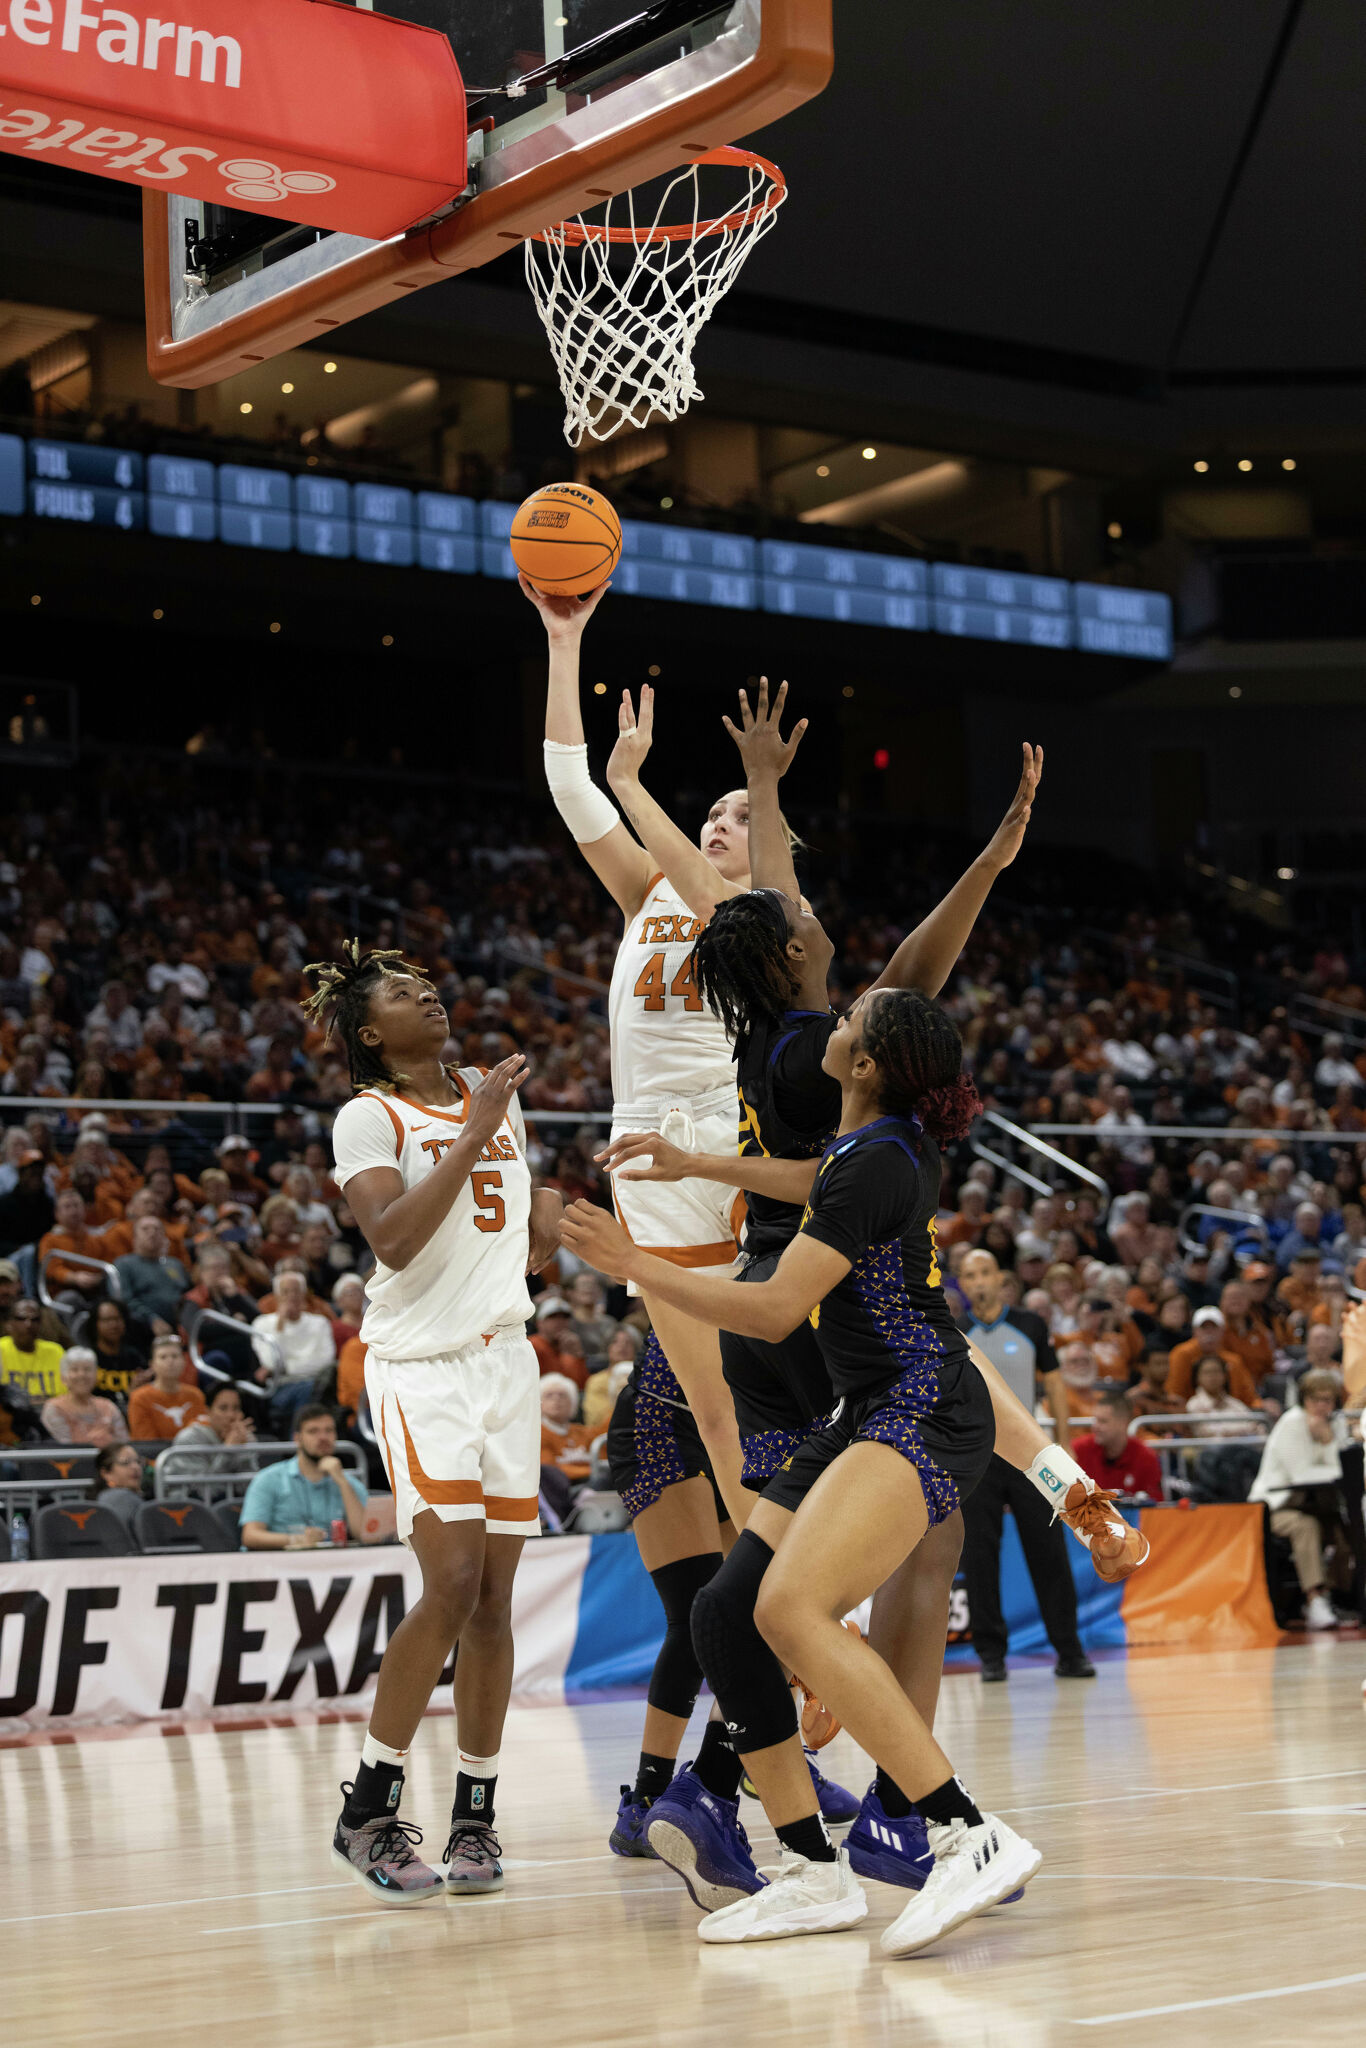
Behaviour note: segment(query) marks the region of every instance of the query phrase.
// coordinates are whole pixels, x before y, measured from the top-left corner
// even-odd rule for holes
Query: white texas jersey
[[[704,1004],[693,979],[690,952],[703,926],[662,874],[651,879],[641,910],[629,920],[614,965],[609,996],[611,1065],[614,1101],[619,1108],[673,1096],[681,1101],[735,1085],[731,1045],[720,1022]]]
[[[392,1361],[445,1357],[497,1329],[524,1323],[533,1311],[524,1276],[529,1252],[531,1176],[525,1157],[525,1128],[515,1096],[502,1125],[489,1141],[448,1214],[421,1252],[400,1272],[378,1264],[367,1282],[368,1303],[360,1334],[381,1359]],[[336,1182],[344,1189],[350,1178],[373,1167],[397,1167],[407,1189],[425,1180],[459,1136],[481,1069],[467,1066],[454,1075],[462,1098],[458,1108],[426,1106],[395,1094],[365,1091],[340,1108],[333,1127]]]

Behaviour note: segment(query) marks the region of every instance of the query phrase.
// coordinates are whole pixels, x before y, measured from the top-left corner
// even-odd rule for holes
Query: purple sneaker
[[[860,1802],[850,1791],[826,1777],[818,1768],[815,1752],[808,1748],[805,1753],[814,1789],[818,1798],[821,1815],[828,1825],[839,1825],[855,1820],[861,1812]]]
[[[738,1818],[738,1801],[725,1800],[709,1792],[687,1765],[651,1807],[645,1821],[646,1839],[657,1856],[681,1875],[693,1901],[704,1912],[714,1912],[762,1889],[765,1882],[755,1868],[746,1833]]]
[[[852,1868],[859,1876],[914,1890],[920,1890],[935,1867],[935,1859],[929,1845],[926,1824],[915,1810],[905,1817],[888,1817],[877,1796],[875,1780],[865,1794],[856,1819],[845,1842]],[[1025,1896],[1022,1888],[1009,1894],[1001,1903],[1014,1903]]]
[[[866,1791],[853,1826],[845,1840],[852,1868],[860,1876],[919,1891],[934,1869],[934,1857],[929,1847],[926,1824],[915,1810],[903,1818],[888,1817],[878,1799],[875,1783]]]
[[[443,1879],[415,1854],[415,1845],[422,1842],[421,1828],[386,1814],[368,1819],[356,1827],[349,1827],[342,1816],[338,1819],[332,1846],[332,1859],[346,1869],[349,1875],[383,1905],[416,1906],[444,1895]],[[342,1791],[349,1797],[352,1788],[345,1784]]]
[[[609,1847],[617,1856],[655,1859],[656,1853],[645,1839],[645,1827],[652,1804],[648,1799],[634,1799],[632,1786],[623,1785],[620,1789],[621,1796],[615,1825],[609,1838]]]

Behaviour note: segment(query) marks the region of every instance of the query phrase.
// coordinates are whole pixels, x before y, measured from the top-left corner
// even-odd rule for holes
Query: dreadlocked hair
[[[929,1135],[941,1145],[964,1137],[983,1107],[971,1079],[962,1072],[962,1042],[956,1025],[935,1002],[918,990],[885,990],[865,1006],[861,1016],[863,1044],[879,1068],[881,1108],[889,1115],[917,1117]]]
[[[326,1021],[325,1047],[338,1035],[346,1051],[353,1091],[372,1088],[388,1092],[408,1084],[408,1077],[388,1069],[379,1050],[366,1045],[359,1036],[360,1027],[367,1022],[370,1002],[386,975],[408,973],[426,981],[425,969],[408,960],[398,949],[372,950],[362,955],[357,938],[343,944],[341,961],[310,963],[303,972],[316,978],[312,994],[304,1001],[305,1012],[316,1021]]]
[[[782,898],[775,890],[752,890],[721,902],[693,945],[692,962],[697,989],[733,1041],[735,1059],[742,1058],[754,1030],[762,1024],[778,1023],[791,1002],[795,982],[785,954],[790,932]]]

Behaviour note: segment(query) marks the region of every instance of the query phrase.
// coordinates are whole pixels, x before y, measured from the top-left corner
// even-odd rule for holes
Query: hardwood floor
[[[662,1865],[612,1858],[605,1837],[639,1740],[640,1701],[513,1707],[497,1805],[509,1883],[500,1897],[401,1913],[375,1908],[328,1860],[338,1781],[355,1768],[360,1725],[306,1714],[287,1724],[34,1743],[0,1753],[0,1919],[7,1962],[0,2034],[8,2048],[102,2048],[230,2042],[248,2048],[418,2048],[467,2038],[491,2045],[685,2042],[991,2044],[1021,2048],[1085,2041],[1091,2028],[1182,2043],[1360,2043],[1366,2006],[1366,1641],[1355,1638],[1260,1652],[1115,1657],[1094,1683],[1056,1682],[1048,1665],[1014,1669],[1009,1686],[984,1690],[971,1674],[946,1677],[937,1731],[976,1796],[1042,1847],[1046,1864],[1021,1904],[981,1917],[914,1961],[884,1962],[875,1937],[905,1896],[870,1884],[870,1919],[851,1933],[717,1951],[696,1942],[696,1911]],[[453,1721],[434,1715],[420,1732],[404,1806],[439,1856],[453,1782]],[[867,1762],[843,1736],[821,1758],[829,1773],[861,1791]],[[759,1862],[774,1852],[756,1807],[744,1802]]]

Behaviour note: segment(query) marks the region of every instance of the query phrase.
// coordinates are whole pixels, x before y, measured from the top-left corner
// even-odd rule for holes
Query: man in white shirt
[[[1111,1093],[1111,1106],[1097,1119],[1096,1130],[1110,1134],[1131,1130],[1144,1131],[1143,1119],[1134,1111],[1129,1088],[1117,1086]],[[1137,1165],[1151,1165],[1154,1157],[1153,1145],[1146,1135],[1125,1138],[1111,1134],[1107,1139],[1120,1156]]]
[[[1300,1405],[1284,1412],[1269,1434],[1248,1499],[1268,1505],[1272,1532],[1290,1541],[1297,1575],[1305,1598],[1305,1622],[1309,1629],[1335,1628],[1338,1620],[1327,1594],[1324,1567],[1324,1524],[1334,1525],[1340,1556],[1344,1550],[1342,1467],[1335,1413],[1340,1385],[1336,1373],[1310,1369],[1299,1380]]]
[[[1315,1067],[1314,1076],[1316,1086],[1325,1089],[1332,1089],[1345,1084],[1358,1090],[1362,1085],[1362,1076],[1355,1066],[1344,1056],[1344,1040],[1339,1034],[1325,1034],[1321,1046],[1321,1056]]]
[[[255,1376],[264,1383],[279,1380],[270,1407],[272,1427],[281,1436],[291,1436],[296,1410],[312,1399],[315,1378],[336,1363],[336,1347],[330,1318],[306,1310],[307,1282],[301,1273],[285,1271],[276,1274],[277,1311],[260,1316],[251,1327],[251,1339],[261,1363]]]

